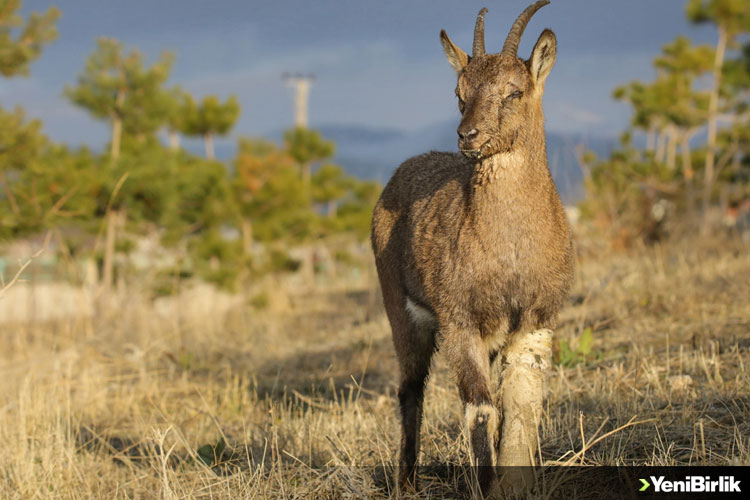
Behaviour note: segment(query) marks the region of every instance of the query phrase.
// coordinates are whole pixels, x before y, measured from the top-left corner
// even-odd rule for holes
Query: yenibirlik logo
[[[653,491],[658,493],[683,492],[706,492],[729,493],[737,493],[741,492],[740,485],[741,480],[735,480],[733,476],[721,476],[716,480],[712,480],[710,476],[685,476],[685,480],[668,480],[663,476],[650,476],[651,484],[648,480],[641,478],[639,479],[642,485],[639,491],[642,492],[649,490],[653,482]]]

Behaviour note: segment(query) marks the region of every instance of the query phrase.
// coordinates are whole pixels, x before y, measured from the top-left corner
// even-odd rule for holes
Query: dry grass
[[[0,497],[23,499],[40,498],[386,498],[392,487],[390,468],[399,433],[394,391],[397,374],[387,323],[372,282],[361,286],[304,291],[290,287],[280,307],[258,312],[249,305],[235,306],[222,315],[185,307],[166,317],[136,293],[99,305],[98,315],[3,326],[0,332],[0,442]],[[556,335],[570,344],[574,356],[553,371],[541,432],[543,460],[549,464],[750,464],[750,305],[750,251],[738,243],[691,242],[647,249],[631,255],[582,257],[577,284]],[[463,464],[467,461],[460,435],[461,405],[440,354],[427,393],[421,462],[425,464]],[[436,467],[424,471],[422,498],[459,497],[466,488],[462,474]],[[594,336],[591,352],[576,347],[587,328]],[[272,298],[280,296],[279,285],[268,291]]]

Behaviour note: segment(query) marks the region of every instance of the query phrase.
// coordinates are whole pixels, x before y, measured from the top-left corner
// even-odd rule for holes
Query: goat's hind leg
[[[420,431],[425,387],[435,346],[436,323],[426,313],[420,316],[404,309],[392,314],[391,322],[394,344],[400,367],[400,380],[398,392],[402,429],[399,457],[398,478],[399,487],[417,488],[416,463],[420,447]],[[416,306],[411,304],[412,309]]]

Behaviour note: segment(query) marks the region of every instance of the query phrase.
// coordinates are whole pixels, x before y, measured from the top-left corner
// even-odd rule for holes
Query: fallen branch
[[[561,464],[568,467],[586,454],[584,453],[601,441],[629,427],[643,424],[655,421],[657,419],[651,418],[639,421],[634,421],[636,417],[634,416],[626,423],[614,429],[583,445],[580,451],[574,454],[565,462]]]

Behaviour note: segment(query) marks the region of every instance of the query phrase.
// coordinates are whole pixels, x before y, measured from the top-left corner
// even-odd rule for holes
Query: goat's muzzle
[[[481,156],[481,152],[483,145],[480,136],[481,135],[477,129],[472,127],[470,130],[468,126],[462,124],[457,131],[459,137],[458,144],[459,150],[468,158],[473,159],[477,159]]]
[[[467,158],[469,159],[476,160],[480,159],[481,155],[481,148],[473,149],[465,149],[459,148],[460,152]]]

